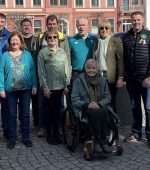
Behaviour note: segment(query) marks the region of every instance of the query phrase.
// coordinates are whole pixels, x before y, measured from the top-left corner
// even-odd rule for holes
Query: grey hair
[[[83,17],[79,17],[76,22],[76,25],[78,25],[80,21],[85,21],[88,25],[88,19],[87,18],[82,16]]]
[[[100,69],[99,68],[98,61],[94,59],[88,59],[85,64],[85,68],[86,70],[87,66],[92,64],[96,65],[97,70],[99,71]]]

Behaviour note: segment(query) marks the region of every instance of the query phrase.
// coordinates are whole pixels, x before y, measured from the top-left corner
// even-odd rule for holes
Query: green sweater
[[[58,90],[62,89],[68,85],[69,85],[69,66],[67,56],[63,49],[59,48],[59,46],[56,52],[57,53],[52,52],[49,47],[44,47],[46,48],[41,49],[38,56],[38,71],[40,86],[43,88],[47,88],[50,90]]]

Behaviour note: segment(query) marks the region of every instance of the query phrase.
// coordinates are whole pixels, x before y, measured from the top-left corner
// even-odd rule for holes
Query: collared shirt
[[[67,56],[64,50],[60,48],[58,48],[56,52],[52,52],[49,47],[47,47],[43,48],[39,53],[38,58],[38,70],[40,85],[43,88],[47,88],[50,90],[58,90],[62,89],[69,84],[70,79],[69,78],[69,67],[68,63]]]
[[[75,71],[83,71],[84,69],[84,65],[87,59],[91,58],[93,53],[93,45],[96,40],[97,42],[97,37],[94,35],[90,33],[88,33],[88,35],[86,39],[84,39],[78,34],[77,34],[70,39],[69,42],[70,49],[71,53],[71,60],[72,70]]]

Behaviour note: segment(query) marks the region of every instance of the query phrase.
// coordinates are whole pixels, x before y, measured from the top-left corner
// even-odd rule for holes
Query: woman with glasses
[[[43,90],[43,91],[45,98],[45,108],[46,106],[48,111],[46,114],[46,128],[47,132],[46,139],[48,143],[54,145],[60,144],[63,142],[62,141],[59,136],[59,125],[61,117],[60,109],[59,106],[61,106],[61,99],[63,95],[67,93],[68,89],[67,90],[67,85],[69,85],[69,66],[67,56],[64,50],[58,47],[59,40],[58,37],[58,31],[54,29],[53,30],[49,30],[46,32],[45,39],[47,42],[48,46],[44,48],[39,52],[38,59],[38,71],[40,86]]]
[[[108,82],[109,88],[111,95],[112,98],[111,103],[114,110],[115,112],[115,101],[116,89],[122,87],[123,87],[124,66],[123,57],[123,48],[122,41],[118,38],[113,36],[112,33],[111,28],[111,24],[106,20],[101,20],[98,26],[98,41],[97,48],[94,54],[94,56],[98,62],[100,67],[100,71],[102,76],[106,76],[108,78]]]

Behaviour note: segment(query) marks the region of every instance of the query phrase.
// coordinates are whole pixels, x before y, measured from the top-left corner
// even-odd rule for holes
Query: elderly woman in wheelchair
[[[87,120],[87,123],[92,130],[91,134],[91,139],[87,139],[90,140],[94,139],[94,142],[98,143],[100,147],[104,153],[111,153],[112,151],[112,147],[108,145],[114,144],[109,142],[107,138],[110,134],[111,129],[112,131],[113,129],[115,133],[117,133],[115,137],[118,138],[118,130],[117,132],[119,121],[117,115],[113,112],[112,108],[109,106],[111,99],[111,98],[107,83],[107,79],[104,77],[100,76],[97,62],[93,59],[89,59],[85,64],[85,73],[80,74],[80,75],[76,80],[73,86],[72,94],[71,97],[73,110],[77,118],[82,121],[85,119]],[[114,133],[113,136],[115,135]],[[110,141],[113,142],[115,141]]]

